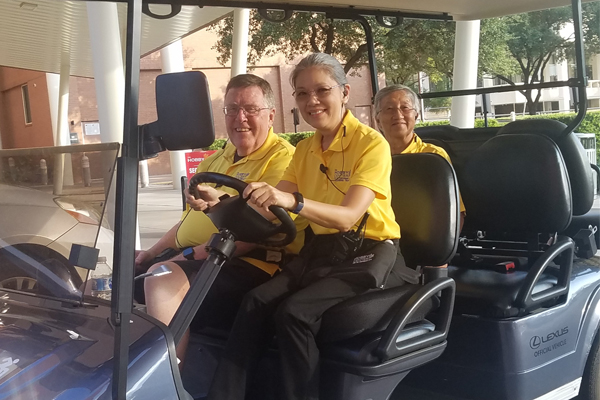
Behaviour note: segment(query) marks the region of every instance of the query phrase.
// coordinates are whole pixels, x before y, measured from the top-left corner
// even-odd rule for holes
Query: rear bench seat
[[[599,224],[590,209],[593,201],[592,173],[578,138],[572,133],[561,135],[567,126],[557,121],[547,120],[525,120],[513,122],[501,128],[460,129],[449,126],[418,128],[417,132],[424,140],[443,147],[449,154],[457,172],[459,184],[467,211],[464,232],[474,238],[476,232],[484,232],[486,238],[495,240],[487,244],[489,249],[468,250],[463,247],[458,261],[470,260],[469,268],[450,267],[449,273],[457,282],[456,312],[497,317],[523,315],[538,307],[562,301],[567,293],[574,246],[571,238],[561,237],[550,247],[538,240],[539,234],[544,234],[544,241],[556,232],[569,231],[572,215],[581,215],[585,223]],[[476,260],[480,262],[484,253],[509,260],[526,259],[521,271],[503,273],[475,266]],[[554,265],[553,260],[565,252],[572,256],[562,258],[560,265]],[[507,244],[507,240],[522,242]],[[483,240],[475,244],[486,246]],[[472,252],[479,253],[472,260]]]

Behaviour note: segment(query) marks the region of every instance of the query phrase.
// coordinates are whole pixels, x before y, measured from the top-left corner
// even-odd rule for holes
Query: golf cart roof
[[[419,1],[407,0],[372,0],[367,4],[360,0],[279,0],[257,1],[253,0],[153,0],[159,3],[175,3],[189,5],[218,5],[235,7],[260,8],[274,8],[278,5],[291,7],[301,6],[305,9],[311,8],[330,7],[350,9],[351,8],[368,11],[397,12],[433,16],[443,14],[449,15],[453,20],[473,20],[527,12],[570,5],[572,1],[566,0],[507,0],[500,2],[485,0],[423,0]]]
[[[199,5],[204,7],[184,7],[177,16],[167,19],[155,19],[144,15],[142,19],[141,55],[148,54],[217,20],[232,11],[232,7],[263,8],[298,8],[306,10],[313,8],[360,9],[366,13],[403,13],[424,16],[452,18],[456,20],[468,20],[492,17],[554,7],[569,5],[570,0],[507,0],[500,2],[483,0],[373,0],[367,5],[361,0],[321,0],[289,1],[270,0],[266,2],[253,0],[152,0],[147,3],[164,3],[151,5],[151,12],[158,14],[167,14],[171,11],[168,4]],[[56,73],[60,73],[61,57],[68,57],[71,76],[93,77],[93,70],[86,3],[81,1],[31,0],[24,2],[9,0],[0,0],[0,65]],[[118,7],[121,30],[125,30],[125,3],[121,1]]]

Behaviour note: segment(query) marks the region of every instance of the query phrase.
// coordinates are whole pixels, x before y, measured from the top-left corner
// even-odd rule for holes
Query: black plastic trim
[[[575,246],[573,240],[567,237],[561,236],[556,243],[538,258],[527,274],[525,281],[518,293],[515,300],[515,306],[524,310],[530,310],[546,301],[555,297],[568,294],[573,264],[573,256]],[[559,264],[558,283],[553,287],[542,291],[538,293],[532,294],[537,283],[546,269],[550,266],[552,261],[559,256],[561,257]]]
[[[384,361],[401,356],[420,349],[438,344],[444,341],[447,337],[451,321],[456,287],[453,279],[449,278],[439,278],[427,284],[412,295],[389,325],[381,339],[380,343],[374,352]],[[398,336],[408,323],[413,315],[417,313],[422,305],[430,298],[437,295],[441,291],[441,301],[439,309],[439,317],[434,331],[399,343],[396,342]]]
[[[444,341],[430,347],[422,349],[416,351],[384,362],[376,365],[357,365],[340,362],[329,359],[322,359],[322,362],[336,369],[357,375],[366,377],[377,378],[392,375],[411,370],[437,358],[443,353],[448,343]]]

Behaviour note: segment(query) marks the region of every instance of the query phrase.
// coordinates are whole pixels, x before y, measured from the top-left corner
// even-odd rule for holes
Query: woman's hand
[[[242,195],[245,199],[246,197],[250,203],[260,209],[268,212],[271,205],[279,206],[287,210],[293,210],[297,204],[293,194],[283,191],[277,189],[264,182],[252,182],[247,186]]]
[[[197,192],[200,198],[196,199],[192,194],[189,193],[189,189],[185,188],[184,192],[187,204],[193,209],[197,211],[203,211],[213,206],[219,202],[219,198],[221,194],[218,190],[212,187],[207,185],[203,185],[199,184],[197,187]]]

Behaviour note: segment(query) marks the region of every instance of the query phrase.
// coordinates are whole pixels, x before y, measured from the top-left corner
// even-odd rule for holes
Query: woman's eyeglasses
[[[308,100],[310,97],[315,96],[319,99],[327,98],[331,93],[333,89],[339,87],[344,86],[344,84],[340,84],[333,86],[325,87],[321,87],[314,90],[305,90],[303,89],[295,91],[292,94],[296,100]]]
[[[239,106],[223,106],[223,111],[226,116],[237,116],[241,109],[246,116],[255,116],[259,114],[261,110],[272,109],[268,107],[264,107],[246,106],[241,107]]]

